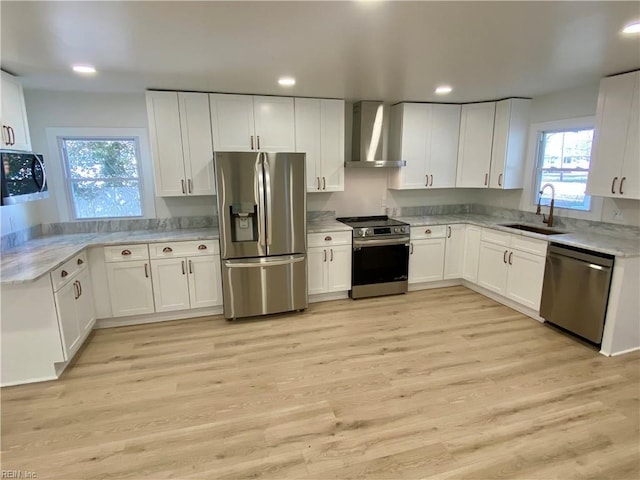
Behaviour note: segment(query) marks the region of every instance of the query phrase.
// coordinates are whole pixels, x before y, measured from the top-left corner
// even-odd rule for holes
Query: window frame
[[[57,207],[57,221],[62,222],[106,221],[115,220],[136,220],[146,218],[155,218],[156,214],[155,193],[153,182],[153,169],[147,132],[146,128],[132,127],[125,127],[121,128],[109,127],[100,128],[94,127],[48,127],[46,131],[49,159],[45,158],[50,191],[55,200],[55,207]],[[137,144],[139,183],[142,215],[133,217],[108,217],[76,218],[72,195],[69,189],[67,163],[59,144],[60,138],[101,139],[135,139]],[[55,212],[45,212],[51,215],[55,217]]]
[[[562,168],[556,169],[542,168],[543,155],[544,135],[551,133],[558,133],[575,132],[589,130],[595,131],[594,127],[583,127],[561,128],[542,130],[538,130],[537,135],[535,160],[533,180],[532,197],[530,200],[537,205],[539,192],[542,181],[542,174],[543,170],[547,171],[568,172],[586,172],[588,179],[591,169],[591,154],[590,157],[590,164],[589,169],[566,169]],[[591,212],[593,207],[593,197],[585,193],[585,198],[588,199],[588,208],[556,207],[565,211],[580,212]],[[593,136],[592,143],[593,145]]]

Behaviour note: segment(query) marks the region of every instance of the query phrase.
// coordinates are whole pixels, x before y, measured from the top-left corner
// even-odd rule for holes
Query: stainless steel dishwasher
[[[614,257],[600,253],[552,243],[548,248],[545,269],[540,314],[546,321],[563,328],[595,344],[601,344],[608,301]]]

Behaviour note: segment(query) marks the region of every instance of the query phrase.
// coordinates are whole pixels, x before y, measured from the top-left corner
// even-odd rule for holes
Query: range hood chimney
[[[362,168],[397,167],[405,166],[406,162],[401,160],[386,160],[384,145],[384,133],[385,125],[388,121],[388,111],[389,107],[378,101],[363,101],[353,104],[352,147],[352,161],[345,162],[345,166],[351,168],[357,167]]]

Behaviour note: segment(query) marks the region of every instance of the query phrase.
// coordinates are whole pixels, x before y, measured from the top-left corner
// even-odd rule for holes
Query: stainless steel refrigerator
[[[224,305],[224,316],[229,319],[306,309],[308,305],[307,289],[306,196],[305,155],[300,153],[229,152],[216,152],[214,158],[217,188]]]

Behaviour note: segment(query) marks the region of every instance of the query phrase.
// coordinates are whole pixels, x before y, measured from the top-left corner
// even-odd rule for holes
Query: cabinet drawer
[[[481,240],[500,245],[507,247],[511,246],[510,245],[510,240],[511,234],[487,228],[482,228]]]
[[[541,256],[545,256],[547,248],[547,242],[543,240],[535,239],[524,236],[518,235],[511,235],[511,248]]]
[[[149,258],[148,249],[147,244],[137,244],[133,245],[122,245],[106,247],[104,248],[105,260],[107,262],[119,262],[128,261],[145,260]]]
[[[412,240],[424,238],[444,238],[446,235],[446,225],[429,226],[411,227],[410,234]]]
[[[200,241],[169,242],[149,244],[149,252],[150,258],[166,258],[192,256],[210,255],[219,254],[219,245],[217,241],[211,240],[204,240]]]
[[[341,231],[339,232],[328,232],[308,234],[308,247],[335,245],[350,244],[352,243],[352,231]]]
[[[61,266],[51,272],[51,277],[53,290],[57,291],[69,282],[73,278],[75,277],[77,273],[83,270],[87,267],[87,261],[86,254],[84,251],[65,262],[62,266]]]

